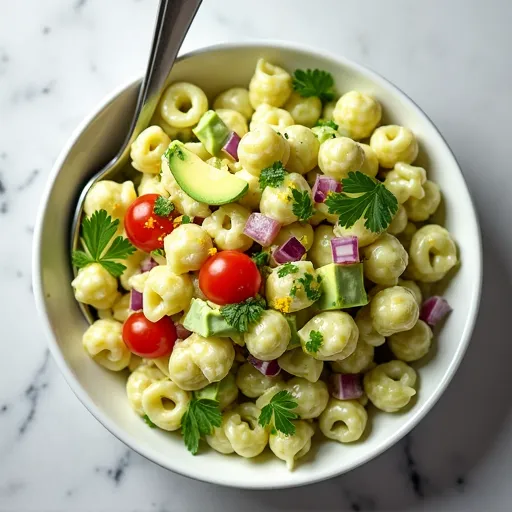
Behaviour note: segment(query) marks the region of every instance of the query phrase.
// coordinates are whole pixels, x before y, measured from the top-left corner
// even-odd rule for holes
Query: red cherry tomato
[[[135,312],[128,317],[123,326],[123,340],[132,353],[145,358],[156,358],[168,355],[172,352],[177,336],[176,328],[172,320],[166,316],[156,322],[152,322],[147,319],[142,312]]]
[[[167,217],[162,217],[155,214],[153,210],[158,194],[147,194],[141,196],[131,203],[126,212],[124,223],[126,233],[128,238],[135,247],[146,252],[150,252],[154,250],[163,248],[165,236],[174,230],[173,221],[174,215]]]
[[[240,302],[256,295],[260,289],[261,281],[261,275],[256,265],[250,257],[240,252],[231,250],[228,250],[219,252],[207,260],[200,269],[199,278],[199,286],[201,290],[208,299],[217,304],[222,305]]]

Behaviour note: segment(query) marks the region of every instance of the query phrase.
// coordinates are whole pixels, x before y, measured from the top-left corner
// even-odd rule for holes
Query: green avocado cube
[[[192,131],[210,154],[215,156],[218,155],[229,137],[230,130],[214,110],[209,110],[202,116],[197,125]]]
[[[314,134],[317,138],[320,144],[328,140],[335,138],[340,137],[339,133],[331,127],[327,126],[316,126],[311,129]]]
[[[230,326],[222,316],[220,310],[211,308],[206,302],[200,299],[192,299],[191,306],[183,321],[183,326],[190,331],[198,334],[204,337],[214,336],[223,337],[229,337],[238,334],[237,330]]]
[[[322,296],[315,305],[320,310],[334,310],[366,305],[369,301],[364,287],[363,264],[359,263],[351,265],[344,265],[332,263],[317,269],[317,273],[321,278]]]

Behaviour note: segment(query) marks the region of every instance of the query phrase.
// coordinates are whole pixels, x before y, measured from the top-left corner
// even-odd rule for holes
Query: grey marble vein
[[[17,191],[22,191],[28,188],[29,187],[34,183],[40,172],[40,170],[38,169],[33,169],[29,174],[24,181],[17,186]]]
[[[28,402],[29,406],[28,411],[18,428],[18,432],[20,437],[24,435],[34,420],[36,416],[41,395],[48,386],[46,375],[50,354],[48,348],[44,352],[43,360],[33,376],[30,383],[24,392],[24,396]]]

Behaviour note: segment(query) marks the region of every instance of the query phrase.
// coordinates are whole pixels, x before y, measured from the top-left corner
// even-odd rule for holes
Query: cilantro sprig
[[[315,212],[313,204],[310,193],[307,191],[300,191],[296,189],[291,188],[293,201],[292,209],[293,213],[297,216],[300,221],[306,221],[313,216]]]
[[[251,257],[255,264],[260,268],[265,266],[268,265],[269,259],[269,253],[264,251],[262,251],[252,255]]]
[[[318,275],[316,279],[309,273],[305,273],[303,276],[295,280],[293,285],[290,291],[290,296],[295,297],[300,285],[302,286],[307,297],[310,301],[315,302],[321,298],[322,292],[320,285],[321,281],[321,276]]]
[[[332,120],[319,119],[315,125],[316,126],[323,127],[323,126],[331,128],[334,130],[338,130],[339,126],[339,125]]]
[[[308,97],[317,96],[323,101],[331,101],[334,97],[334,79],[332,75],[325,71],[317,69],[310,70],[312,69],[302,70],[298,69],[294,72],[292,84],[294,90],[302,97]]]
[[[170,200],[163,197],[164,196],[159,196],[155,201],[153,209],[154,214],[163,217],[167,217],[174,211],[175,207],[174,203]]]
[[[305,347],[308,352],[317,353],[323,343],[323,335],[318,331],[314,330],[310,332],[309,338],[305,345]]]
[[[89,217],[85,217],[82,222],[82,231],[81,241],[84,251],[80,250],[73,251],[72,256],[72,263],[78,268],[82,268],[92,263],[100,263],[112,276],[117,277],[121,276],[127,267],[115,260],[125,259],[132,254],[136,250],[129,240],[121,236],[114,237],[119,225],[119,219],[112,220],[106,210],[97,210]]]
[[[142,417],[142,418],[145,423],[151,428],[157,428],[157,425],[153,423],[147,414]]]
[[[376,234],[385,230],[391,222],[398,209],[398,203],[396,197],[385,187],[383,183],[375,180],[361,172],[357,171],[349,173],[348,177],[342,180],[343,192],[339,193],[330,193],[325,202],[328,208],[329,213],[339,215],[339,225],[348,228],[352,227],[359,218],[365,218],[365,227]]]
[[[299,267],[293,263],[287,262],[278,268],[277,273],[279,278],[282,278],[290,274],[296,273],[299,271]]]
[[[283,390],[275,394],[267,405],[262,408],[258,421],[259,425],[264,427],[270,424],[272,420],[276,430],[279,431],[285,435],[294,435],[296,431],[295,425],[290,421],[298,418],[298,415],[291,410],[299,406],[289,391]]]
[[[258,321],[262,315],[266,305],[265,299],[252,297],[242,302],[233,304],[229,304],[220,308],[220,312],[222,316],[228,324],[242,333],[247,331],[250,324]]]
[[[273,165],[262,170],[259,179],[259,184],[262,191],[268,186],[273,187],[278,187],[283,183],[286,176],[288,174],[281,161],[276,161]]]
[[[182,421],[181,429],[184,441],[187,448],[193,455],[197,454],[199,446],[200,439],[204,436],[210,435],[215,427],[220,427],[222,422],[222,415],[218,401],[206,398],[193,398],[189,403],[187,410],[183,416]]]

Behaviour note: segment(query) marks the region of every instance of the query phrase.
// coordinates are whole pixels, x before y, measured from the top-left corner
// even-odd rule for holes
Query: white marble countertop
[[[506,255],[512,252],[510,162],[510,137],[512,68],[510,64],[512,3],[507,0],[433,0],[425,1],[279,0],[205,0],[186,42],[184,50],[227,40],[278,38],[310,44],[353,58],[387,76],[419,103],[442,131],[459,160],[479,210],[484,237],[484,288],[481,312],[471,346],[454,381],[433,411],[407,438],[375,460],[346,475],[320,484],[294,490],[267,492],[231,490],[189,480],[166,471],[135,454],[104,429],[75,398],[49,356],[35,312],[31,290],[30,249],[37,203],[51,165],[74,127],[111,89],[144,71],[157,0],[0,0],[0,275],[3,291],[0,302],[2,356],[0,360],[0,511],[134,511],[315,510],[512,511],[512,489],[509,476],[512,469],[512,390],[510,319],[512,266]]]

